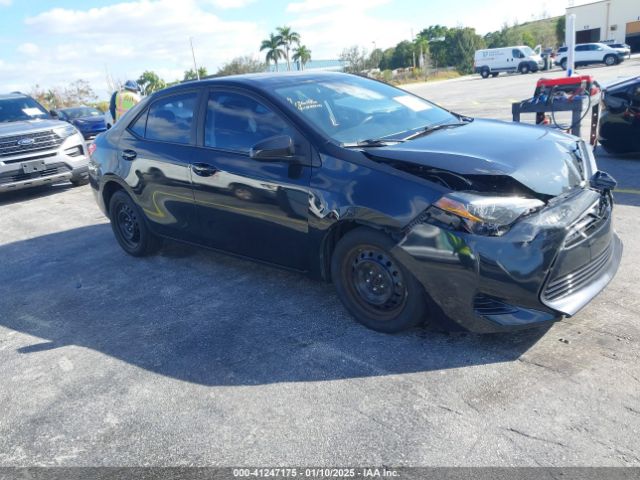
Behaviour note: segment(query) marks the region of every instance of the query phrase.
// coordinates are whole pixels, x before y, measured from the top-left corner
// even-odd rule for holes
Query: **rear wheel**
[[[604,63],[608,66],[612,66],[616,64],[617,62],[617,60],[615,56],[613,55],[606,55],[604,58]]]
[[[155,253],[159,248],[161,244],[161,240],[152,233],[145,222],[142,211],[125,191],[120,190],[114,193],[109,203],[109,213],[112,229],[118,242],[125,252],[133,256],[145,256]]]
[[[487,68],[483,68],[480,73],[482,77],[483,78],[485,79],[489,77],[490,73],[489,69]]]
[[[395,333],[416,326],[425,321],[428,312],[426,295],[422,286],[412,274],[390,253],[395,244],[388,236],[372,229],[361,227],[347,233],[339,242],[334,251],[331,262],[331,275],[339,297],[347,309],[360,323],[373,330],[388,333]]]

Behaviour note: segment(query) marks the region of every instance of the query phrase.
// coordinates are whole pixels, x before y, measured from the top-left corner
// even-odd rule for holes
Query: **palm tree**
[[[287,61],[287,69],[290,70],[290,58],[289,53],[291,48],[294,43],[298,45],[300,44],[300,36],[297,32],[293,31],[290,26],[286,26],[276,28],[278,33],[277,38],[279,38],[281,44],[285,49],[285,57]]]
[[[285,57],[285,53],[280,47],[282,46],[282,42],[279,36],[277,36],[271,33],[269,38],[262,41],[260,51],[267,50],[266,57],[266,63],[269,64],[272,60],[276,67],[276,71],[278,71],[278,60]]]
[[[304,45],[299,45],[295,50],[292,58],[294,62],[298,62],[300,65],[303,71],[305,66],[311,59],[311,51]]]

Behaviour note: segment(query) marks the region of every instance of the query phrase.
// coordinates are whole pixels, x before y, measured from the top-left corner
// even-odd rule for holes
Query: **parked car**
[[[96,140],[90,164],[90,178],[97,203],[110,220],[116,240],[126,252],[136,257],[156,252],[163,237],[190,242],[302,272],[334,283],[346,310],[367,327],[384,332],[395,332],[427,321],[454,320],[452,326],[482,333],[544,325],[580,311],[610,280],[618,268],[623,247],[612,226],[612,189],[616,183],[597,168],[592,152],[581,139],[539,127],[469,118],[443,109],[419,97],[381,82],[344,73],[259,74],[211,79],[172,86],[145,99]],[[224,173],[277,189],[281,202],[257,196],[240,204],[234,196],[221,194],[215,177]]]
[[[620,53],[622,53],[624,57],[630,58],[631,52],[631,46],[625,43],[609,43],[606,45]]]
[[[20,93],[0,95],[0,192],[68,181],[75,185],[87,184],[88,178],[88,155],[83,137],[74,126],[56,119],[52,119],[49,112],[30,96]]]
[[[575,46],[574,55],[574,60],[575,66],[582,66],[591,64],[602,63],[608,66],[616,65],[623,61],[626,55],[602,43],[588,43],[586,44],[579,44]],[[568,47],[565,46],[558,49],[558,53],[555,59],[555,64],[566,70],[567,64]]]
[[[640,152],[640,76],[618,82],[608,86],[603,90],[599,126],[599,142],[607,152],[618,153]]]
[[[536,72],[544,66],[543,60],[539,53],[534,52],[529,46],[514,46],[499,48],[476,50],[474,57],[474,71],[479,74],[484,78],[488,78],[490,75],[494,77],[498,76],[500,72],[518,72],[524,74],[531,72]]]
[[[80,106],[76,107],[62,108],[51,111],[52,115],[75,126],[82,134],[86,140],[94,139],[99,134],[107,130],[104,114],[99,110],[92,107]]]

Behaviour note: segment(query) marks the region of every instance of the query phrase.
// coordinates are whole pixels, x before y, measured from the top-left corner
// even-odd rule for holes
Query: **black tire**
[[[520,65],[519,70],[521,74],[528,74],[530,70],[530,68],[528,64],[524,63]]]
[[[491,75],[493,78],[498,77],[499,73],[500,72],[492,72]]]
[[[616,56],[609,54],[611,55],[607,55],[604,57],[604,61],[605,65],[610,66],[616,65],[618,63],[617,60]]]
[[[485,79],[488,78],[490,74],[490,72],[488,68],[485,68],[481,70],[480,74],[484,80]]]
[[[565,58],[564,57],[561,61],[560,65],[563,70],[566,70],[567,68],[567,59]]]
[[[161,247],[161,239],[154,235],[149,229],[145,221],[142,211],[125,191],[120,190],[114,193],[109,203],[109,215],[112,229],[118,242],[125,252],[133,256],[139,257],[153,254]]]
[[[87,176],[76,179],[71,179],[70,182],[74,187],[77,187],[86,185],[89,183],[89,179],[88,176]]]
[[[331,276],[339,297],[347,309],[360,323],[373,330],[386,333],[397,333],[425,322],[428,312],[427,297],[422,286],[417,280],[391,253],[394,243],[388,236],[378,231],[363,227],[349,231],[338,243],[331,258]]]

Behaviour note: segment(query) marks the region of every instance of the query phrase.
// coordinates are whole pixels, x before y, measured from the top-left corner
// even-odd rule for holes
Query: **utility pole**
[[[191,48],[192,56],[193,60],[194,70],[196,74],[197,80],[200,80],[200,78],[195,56],[193,44],[192,37],[189,37],[190,44]]]
[[[414,49],[412,45],[412,65],[414,69],[416,66],[415,47]],[[411,28],[411,43],[413,44],[414,39],[413,28]]]

